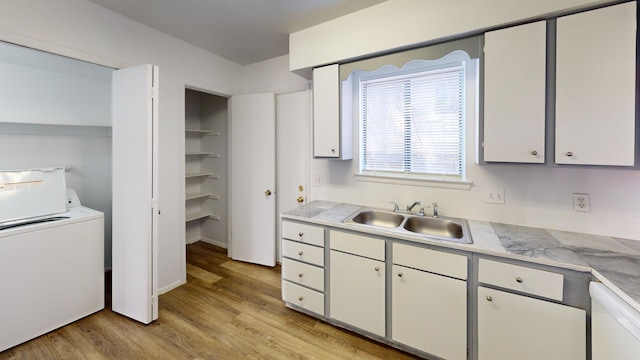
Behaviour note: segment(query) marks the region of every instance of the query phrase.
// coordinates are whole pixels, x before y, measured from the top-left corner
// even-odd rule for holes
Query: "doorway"
[[[228,145],[228,119],[227,98],[191,89],[185,89],[185,234],[185,240],[186,244],[202,241],[228,249]]]

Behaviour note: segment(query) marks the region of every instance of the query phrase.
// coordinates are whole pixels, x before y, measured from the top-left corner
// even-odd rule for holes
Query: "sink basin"
[[[345,223],[356,224],[380,228],[395,234],[406,235],[410,234],[427,238],[470,244],[472,243],[467,222],[463,219],[443,217],[435,218],[416,215],[366,209],[356,213],[344,220]]]
[[[351,220],[356,223],[375,226],[389,228],[394,228],[400,226],[405,217],[400,214],[379,211],[371,210],[363,211],[354,216]]]
[[[449,220],[437,218],[417,217],[413,216],[408,218],[404,225],[404,229],[415,233],[444,238],[457,239],[462,239],[464,236],[463,226],[456,222]]]

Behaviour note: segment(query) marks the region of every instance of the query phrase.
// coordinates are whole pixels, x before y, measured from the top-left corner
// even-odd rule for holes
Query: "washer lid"
[[[6,222],[67,212],[67,198],[66,193],[65,170],[61,167],[50,168],[0,171],[0,224]]]

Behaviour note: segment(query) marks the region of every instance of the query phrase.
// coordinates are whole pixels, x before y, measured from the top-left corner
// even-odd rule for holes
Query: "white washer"
[[[40,220],[59,216],[63,219],[4,228],[0,233],[0,352],[77,320],[104,308],[104,216],[101,212],[80,206],[73,207],[66,211],[67,201],[65,184],[47,176],[44,183],[57,185],[50,191],[63,191],[62,199],[64,212],[43,217],[38,213],[35,219]],[[0,199],[0,207],[17,209],[21,212],[29,215],[27,206],[14,206],[16,196],[10,196],[5,186],[5,197]],[[12,225],[16,220],[14,214],[5,211],[6,218],[12,221],[0,222],[1,226]],[[53,195],[57,202],[54,208],[61,206],[59,196]],[[50,208],[35,203],[34,208]],[[35,190],[42,190],[37,183],[33,183]],[[55,176],[64,176],[64,172]]]

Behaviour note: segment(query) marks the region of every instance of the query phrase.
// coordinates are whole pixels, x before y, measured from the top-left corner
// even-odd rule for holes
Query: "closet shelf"
[[[212,177],[215,175],[212,173],[186,173],[185,176],[185,178],[189,178],[206,177]]]
[[[190,194],[186,194],[185,196],[185,200],[190,200],[206,198],[212,197],[215,195],[211,193],[192,193]]]
[[[219,131],[208,130],[200,129],[185,129],[185,133],[188,134],[193,134],[211,136],[219,136],[221,135]]]
[[[211,213],[203,211],[197,211],[199,212],[190,213],[186,214],[185,218],[185,222],[189,222],[201,219],[208,218],[215,215]]]
[[[185,129],[185,133],[192,134],[207,135],[212,133],[212,130],[194,129]]]

